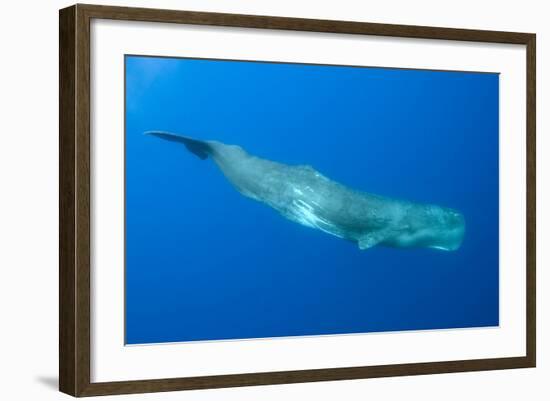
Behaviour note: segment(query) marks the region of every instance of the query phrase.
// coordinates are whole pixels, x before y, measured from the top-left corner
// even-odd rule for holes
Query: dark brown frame
[[[59,204],[60,241],[59,322],[59,390],[74,396],[86,396],[212,388],[366,378],[534,367],[536,363],[536,271],[535,263],[536,245],[536,164],[536,136],[535,131],[536,109],[536,79],[536,34],[352,22],[182,11],[88,5],[78,4],[61,10],[59,16],[60,99],[59,108],[60,137]],[[90,383],[90,49],[90,22],[91,18],[252,28],[434,39],[517,44],[526,45],[527,97],[527,180],[526,303],[526,356],[501,358],[307,370],[224,375],[96,383]]]

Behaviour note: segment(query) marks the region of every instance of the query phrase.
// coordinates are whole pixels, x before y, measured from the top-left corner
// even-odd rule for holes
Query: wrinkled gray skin
[[[354,190],[329,179],[307,165],[292,166],[259,158],[248,153],[239,146],[225,144],[215,141],[202,141],[171,133],[154,131],[145,133],[167,140],[183,144],[190,151],[203,160],[210,156],[226,177],[241,194],[269,205],[289,220],[357,243],[360,249],[367,249],[377,245],[403,248],[424,247],[450,251],[458,249],[462,242],[465,230],[465,222],[463,216],[457,211],[439,206],[392,199]]]

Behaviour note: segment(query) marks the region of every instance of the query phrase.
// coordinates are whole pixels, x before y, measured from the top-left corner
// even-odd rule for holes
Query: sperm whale
[[[377,245],[400,248],[417,248],[422,247],[450,251],[457,250],[461,245],[465,231],[465,220],[462,214],[456,210],[431,204],[424,204],[372,194],[352,189],[328,178],[308,165],[289,165],[261,158],[250,154],[238,145],[228,145],[214,140],[200,140],[174,133],[159,131],[148,131],[146,134],[183,145],[192,153],[201,159],[211,158],[233,186],[243,195],[270,206],[286,218],[292,221],[356,243],[362,251]]]

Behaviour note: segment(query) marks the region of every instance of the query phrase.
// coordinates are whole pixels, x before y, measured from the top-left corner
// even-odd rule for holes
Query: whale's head
[[[397,245],[403,247],[424,247],[442,250],[451,251],[457,250],[462,244],[465,232],[465,219],[461,213],[453,209],[431,205],[416,205],[408,211],[401,233],[396,237],[393,245]]]

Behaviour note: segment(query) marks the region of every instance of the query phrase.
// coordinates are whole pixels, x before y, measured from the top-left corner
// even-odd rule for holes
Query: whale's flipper
[[[157,131],[148,131],[144,133],[148,135],[153,135],[166,140],[176,142],[183,143],[187,149],[198,157],[203,160],[207,158],[211,151],[212,150],[210,144],[206,141],[197,140],[192,138],[181,135],[171,133],[167,132]]]
[[[364,235],[358,240],[358,245],[361,250],[365,250],[371,248],[375,246],[386,239],[388,232],[388,230],[381,229],[383,230],[374,231]]]
[[[368,249],[378,244],[378,239],[373,235],[366,235],[359,239],[358,243],[359,249],[364,250]]]

